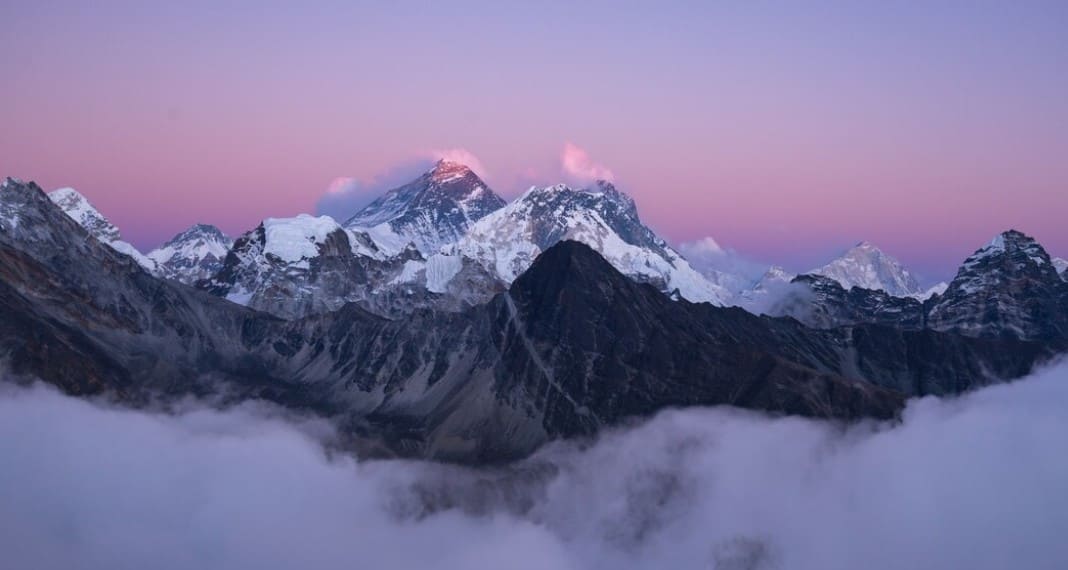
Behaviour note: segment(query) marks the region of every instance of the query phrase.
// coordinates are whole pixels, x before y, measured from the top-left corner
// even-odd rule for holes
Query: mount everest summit
[[[462,164],[440,159],[434,167],[412,182],[391,190],[356,213],[344,223],[346,228],[363,230],[374,236],[379,243],[398,249],[409,243],[425,255],[433,255],[444,245],[454,243],[464,236],[472,224],[506,205],[506,201],[493,192],[471,169]]]

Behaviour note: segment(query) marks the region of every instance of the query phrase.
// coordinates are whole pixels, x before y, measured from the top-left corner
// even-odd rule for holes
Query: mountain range
[[[132,257],[157,276],[199,286],[233,301],[287,318],[333,310],[348,302],[358,302],[374,312],[395,316],[421,308],[454,310],[486,301],[528,268],[538,254],[560,240],[570,239],[589,244],[620,271],[678,298],[762,312],[768,292],[789,283],[796,275],[775,266],[756,282],[737,275],[694,267],[677,251],[641,222],[634,201],[610,183],[599,180],[587,189],[564,186],[534,187],[509,204],[466,166],[443,159],[414,181],[391,190],[341,223],[325,217],[271,218],[234,241],[213,226],[198,223],[144,256],[121,238],[118,230],[80,194],[69,188],[50,192],[50,197],[97,238]],[[869,242],[862,242],[825,265],[806,274],[827,276],[845,287],[859,287],[922,300],[947,287],[944,282],[924,291],[907,268]],[[335,247],[340,239],[348,242],[348,247]]]
[[[195,394],[232,402],[256,397],[335,419],[358,452],[482,463],[522,457],[551,439],[592,435],[600,429],[668,407],[725,404],[779,413],[846,419],[895,417],[909,396],[956,394],[980,385],[1017,378],[1065,350],[1068,339],[1068,283],[1042,245],[1018,231],[1006,231],[968,258],[944,290],[924,292],[909,271],[873,246],[863,242],[820,269],[796,277],[777,267],[740,290],[704,275],[640,220],[634,201],[605,181],[582,189],[561,185],[532,189],[508,204],[465,165],[443,161],[411,183],[390,191],[341,224],[328,217],[271,218],[232,241],[213,226],[197,225],[143,256],[82,196],[69,188],[45,194],[37,185],[7,178],[0,192],[0,359],[15,380],[41,379],[73,394],[103,394],[132,406]]]

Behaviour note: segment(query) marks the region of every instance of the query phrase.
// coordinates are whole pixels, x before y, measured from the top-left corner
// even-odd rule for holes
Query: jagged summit
[[[83,195],[73,188],[69,187],[63,187],[48,193],[49,198],[69,216],[85,228],[91,234],[98,239],[107,242],[122,240],[119,230],[88,201]]]
[[[981,336],[1010,336],[1027,339],[1068,338],[1068,285],[1060,278],[1046,250],[1031,237],[1016,230],[1009,230],[996,236],[985,246],[979,249],[965,260],[955,277],[930,311],[929,321],[933,327]]]
[[[70,249],[69,255],[90,255],[99,259],[107,259],[110,263],[137,267],[139,272],[145,270],[152,271],[154,263],[142,255],[131,245],[120,240],[109,241],[107,238],[118,233],[109,231],[113,226],[78,193],[72,189],[63,189],[58,193],[46,194],[35,182],[25,182],[8,177],[0,188],[0,240],[27,244],[38,257],[48,257],[59,249]],[[94,229],[100,233],[99,237],[93,233]]]
[[[724,303],[728,295],[725,289],[707,280],[662,239],[640,221],[633,199],[606,182],[600,182],[592,189],[576,189],[564,184],[531,188],[515,201],[487,216],[472,226],[466,235],[453,249],[465,256],[476,260],[505,282],[512,282],[529,267],[540,253],[563,239],[582,242],[593,248],[619,271],[632,278],[651,283],[667,293],[678,292],[679,296],[695,302]]]
[[[810,273],[830,278],[838,282],[845,288],[858,287],[874,290],[882,290],[893,296],[909,296],[919,294],[924,291],[911,273],[894,258],[886,254],[869,241],[861,241],[836,259],[824,266],[813,270]]]
[[[431,169],[426,173],[433,182],[437,183],[436,189],[440,189],[445,184],[465,177],[474,173],[472,169],[465,164],[445,159],[439,159]]]
[[[147,254],[157,265],[159,275],[188,284],[193,284],[199,280],[209,278],[221,269],[226,255],[234,241],[213,225],[198,223],[178,234],[163,245]]]
[[[1050,257],[1041,246],[1031,237],[1015,229],[1011,229],[997,235],[985,246],[977,250],[966,260],[960,271],[965,271],[969,265],[979,264],[990,258],[994,258],[1017,262],[1024,262],[1028,261],[1041,265],[1053,265]]]
[[[1033,238],[1014,229],[997,236],[966,259],[951,282],[940,292],[937,287],[927,295],[911,297],[890,297],[882,292],[856,288],[846,291],[812,279],[794,279],[808,287],[809,293],[796,298],[790,307],[781,302],[784,312],[812,326],[830,327],[863,323],[879,323],[905,329],[928,329],[976,337],[1017,339],[1031,341],[1062,343],[1068,338],[1068,284],[1058,275],[1045,250]]]
[[[176,235],[170,242],[185,240],[194,237],[209,237],[219,239],[223,239],[227,238],[226,234],[217,227],[211,224],[201,223],[195,223],[186,230]]]
[[[408,243],[412,243],[424,254],[434,254],[444,245],[456,242],[465,234],[471,224],[504,206],[506,202],[496,194],[467,165],[442,159],[414,181],[389,191],[358,212],[345,222],[345,227],[367,230],[382,246],[399,252]]]
[[[122,240],[119,230],[80,193],[73,188],[65,187],[48,193],[48,198],[60,208],[72,219],[84,228],[97,239],[123,254],[130,256],[149,272],[157,272],[156,263],[144,255],[131,244]]]

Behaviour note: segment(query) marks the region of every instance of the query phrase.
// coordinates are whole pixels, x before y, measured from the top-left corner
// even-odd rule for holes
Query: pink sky
[[[437,149],[465,149],[478,158],[492,187],[511,198],[531,183],[550,184],[568,176],[560,160],[565,144],[572,143],[571,177],[609,171],[620,187],[634,196],[645,221],[674,242],[707,236],[757,259],[805,270],[862,238],[872,241],[927,276],[946,278],[960,260],[1000,230],[1014,227],[1036,236],[1055,255],[1068,256],[1068,15],[1064,3],[927,3],[905,6],[823,3],[771,12],[767,6],[669,3],[665,5],[467,3],[398,11],[387,4],[255,2],[163,4],[107,1],[98,4],[9,2],[0,7],[8,47],[0,57],[0,174],[36,180],[47,189],[69,185],[83,191],[138,247],[149,248],[194,222],[208,222],[236,235],[266,217],[312,211],[324,190],[339,176],[365,181]]]

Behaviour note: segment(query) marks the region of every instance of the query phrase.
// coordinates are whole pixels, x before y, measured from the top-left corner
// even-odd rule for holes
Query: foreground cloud
[[[561,157],[561,166],[565,176],[581,183],[588,183],[598,180],[614,181],[613,172],[606,167],[593,161],[587,151],[570,142],[565,142]]]
[[[251,405],[224,412],[193,408],[172,416],[117,410],[62,396],[49,389],[5,390],[0,399],[0,547],[9,568],[376,568],[717,568],[721,569],[928,568],[1063,568],[1068,558],[1063,532],[1068,524],[1068,459],[1062,451],[1068,432],[1068,367],[1060,366],[1013,384],[989,388],[956,400],[923,399],[910,403],[902,423],[852,426],[720,409],[668,411],[643,424],[605,434],[591,445],[557,444],[508,469],[474,470],[407,461],[360,462],[323,449],[329,433],[320,423],[285,419],[273,408]]]

